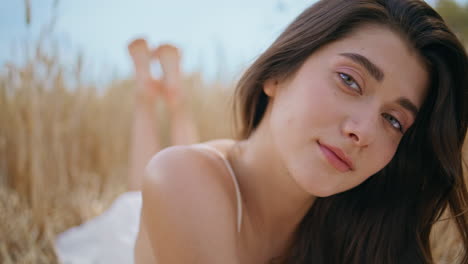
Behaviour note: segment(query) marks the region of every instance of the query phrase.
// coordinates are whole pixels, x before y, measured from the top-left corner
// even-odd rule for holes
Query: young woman
[[[239,139],[214,141],[196,145],[170,147],[156,154],[148,164],[142,186],[143,201],[139,234],[135,250],[136,263],[303,263],[325,264],[360,263],[433,263],[429,239],[432,228],[446,208],[456,221],[464,248],[468,248],[467,191],[462,172],[462,147],[467,127],[468,59],[463,47],[438,14],[422,0],[322,0],[305,10],[252,65],[239,81],[234,99],[241,126]],[[459,263],[468,264],[468,254],[465,249]]]

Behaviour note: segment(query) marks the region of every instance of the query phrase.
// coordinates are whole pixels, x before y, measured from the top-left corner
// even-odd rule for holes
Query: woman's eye
[[[357,83],[350,75],[343,73],[339,73],[340,78],[341,78],[344,83],[344,84],[361,94],[361,89],[359,85]]]
[[[401,132],[403,132],[403,127],[399,120],[394,117],[391,115],[384,113],[383,116],[390,124],[391,125],[396,129]]]

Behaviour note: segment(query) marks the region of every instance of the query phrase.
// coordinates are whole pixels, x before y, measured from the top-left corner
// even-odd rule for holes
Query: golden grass
[[[58,54],[48,55],[39,48],[24,66],[5,65],[0,75],[0,254],[0,263],[57,263],[53,242],[55,235],[101,213],[117,195],[125,191],[129,142],[130,124],[133,106],[132,97],[133,82],[129,80],[116,80],[105,88],[87,85],[80,79],[81,65],[80,58],[75,65],[61,66]],[[192,109],[202,140],[229,136],[232,129],[225,124],[230,124],[228,97],[232,90],[228,85],[205,83],[197,73],[185,78],[184,87],[189,95]],[[452,263],[457,237],[447,225],[448,221],[438,225],[434,240],[435,254],[440,263]],[[168,145],[168,122],[162,108],[156,108],[155,112],[163,130],[161,137],[164,146]]]
[[[49,56],[38,48],[35,55],[23,66],[5,65],[0,76],[0,153],[0,213],[2,221],[0,227],[0,263],[56,263],[56,258],[53,249],[53,239],[56,234],[95,216],[104,210],[117,195],[125,191],[132,106],[133,84],[132,80],[117,80],[106,87],[87,86],[79,79],[80,63],[68,67],[61,66],[57,56]],[[198,74],[186,77],[184,84],[191,101],[193,113],[203,140],[229,136],[227,108],[227,93],[229,89],[219,84],[205,84]],[[167,119],[160,106],[155,109],[155,118],[159,118],[162,128],[161,139],[164,146],[168,145]],[[65,81],[67,71],[77,78]],[[73,86],[68,83],[78,84]]]

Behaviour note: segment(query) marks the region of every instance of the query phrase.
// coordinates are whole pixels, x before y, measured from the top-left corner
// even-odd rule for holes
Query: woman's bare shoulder
[[[142,216],[155,257],[163,263],[181,263],[185,261],[191,262],[195,259],[200,259],[200,263],[221,263],[224,259],[237,259],[236,240],[236,207],[228,190],[226,178],[219,175],[222,171],[218,166],[215,160],[206,153],[192,146],[175,146],[163,150],[153,157],[146,168],[146,175],[143,184],[143,199]]]
[[[200,181],[208,181],[212,183],[219,183],[224,182],[224,177],[219,177],[219,174],[225,172],[219,168],[223,168],[223,164],[213,158],[213,154],[204,151],[195,145],[186,145],[182,146],[174,146],[166,148],[156,154],[149,162],[146,168],[147,180],[152,181],[174,181],[181,180],[185,181],[195,178]],[[225,148],[227,142],[221,141],[214,141],[210,142],[205,145],[215,146],[215,148]],[[172,177],[167,176],[168,172]]]
[[[168,181],[173,184],[177,184],[178,180],[184,183],[196,181],[197,185],[203,188],[223,187],[229,196],[235,193],[232,187],[232,179],[228,173],[225,163],[221,161],[219,155],[205,149],[199,147],[200,143],[195,145],[173,146],[164,149],[155,155],[149,162],[146,168],[146,182],[152,184],[160,183]],[[221,153],[225,153],[230,146],[235,142],[226,138],[221,140],[213,140],[202,144],[218,150]]]

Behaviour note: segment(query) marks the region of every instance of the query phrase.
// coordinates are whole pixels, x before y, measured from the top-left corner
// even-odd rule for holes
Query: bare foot
[[[128,46],[128,50],[131,57],[133,61],[135,70],[135,76],[137,87],[136,92],[137,100],[147,102],[154,103],[157,97],[161,90],[161,85],[160,81],[153,78],[150,71],[151,54],[148,47],[147,43],[145,39],[134,39]]]
[[[183,101],[183,94],[181,84],[182,83],[181,78],[180,64],[181,56],[179,50],[174,46],[169,44],[165,44],[160,46],[155,50],[151,54],[152,58],[157,59],[160,61],[161,66],[163,73],[162,79],[164,87],[164,93],[166,97],[166,100],[170,107],[177,107],[177,105]]]

